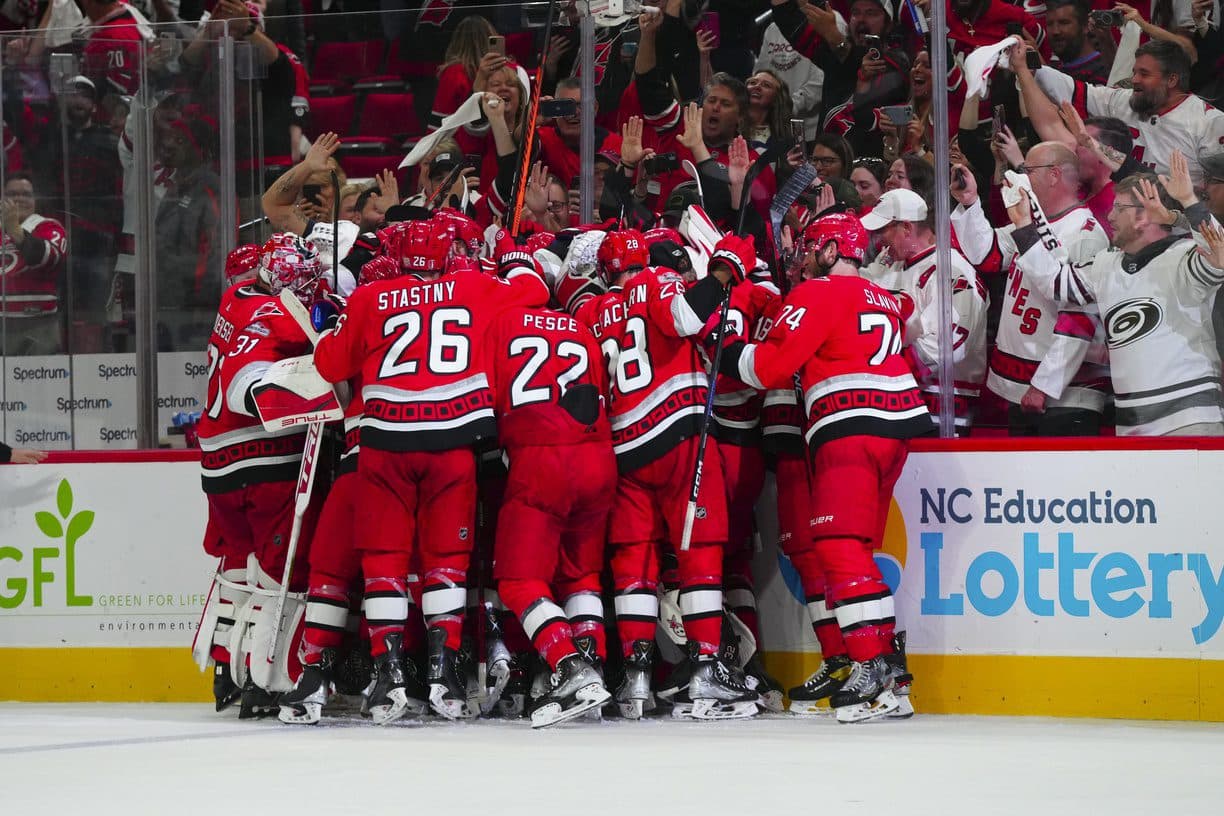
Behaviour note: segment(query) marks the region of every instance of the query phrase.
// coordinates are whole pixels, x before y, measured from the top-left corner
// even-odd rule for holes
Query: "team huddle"
[[[347,299],[334,293],[318,250],[309,240],[285,233],[230,254],[226,289],[210,342],[207,408],[198,428],[209,517],[204,549],[221,560],[193,652],[202,667],[213,661],[217,710],[240,701],[242,716],[277,715],[285,723],[316,723],[336,692],[361,696],[362,712],[379,725],[432,712],[449,719],[529,716],[535,728],[605,712],[636,720],[657,709],[697,720],[740,718],[783,707],[782,690],[762,664],[752,574],[754,511],[768,470],[776,474],[779,544],[799,573],[823,662],[804,684],[788,691],[792,712],[833,713],[842,723],[912,715],[903,634],[896,632],[893,598],[873,559],[911,438],[933,432],[932,418],[902,350],[913,305],[859,276],[870,236],[853,214],[825,215],[806,228],[804,278],[783,297],[749,239],[729,233],[701,254],[677,230],[579,230],[533,235],[522,245],[502,230],[482,248],[479,229],[455,212],[385,226]],[[300,423],[269,431],[260,417],[276,364],[292,359],[335,388],[345,414],[334,452],[314,445]],[[298,482],[308,469],[322,474],[304,494]]]

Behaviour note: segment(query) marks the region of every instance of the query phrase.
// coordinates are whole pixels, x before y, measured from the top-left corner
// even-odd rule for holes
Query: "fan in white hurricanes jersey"
[[[864,273],[870,280],[898,280],[905,320],[904,354],[918,382],[929,410],[937,415],[941,394],[947,390],[939,386],[938,373],[940,323],[935,241],[926,203],[920,195],[908,189],[893,189],[884,194],[874,208],[861,219],[863,226],[878,235],[880,244],[894,260],[889,269]],[[966,432],[972,422],[986,368],[986,321],[988,296],[973,267],[955,247],[951,251],[952,269],[949,276],[952,283],[953,319],[952,328],[955,422],[959,432]]]
[[[1203,176],[1196,156],[1218,151],[1224,143],[1224,113],[1188,91],[1191,64],[1186,53],[1177,44],[1164,40],[1152,40],[1136,49],[1131,90],[1086,84],[1048,67],[1042,67],[1034,74],[1024,68],[1023,53],[1012,60],[1023,96],[1028,99],[1044,90],[1055,102],[1070,101],[1082,116],[1107,116],[1119,118],[1130,127],[1134,138],[1133,156],[1141,164],[1159,173],[1169,173],[1171,153],[1178,151],[1189,157],[1191,178],[1198,184]]]
[[[994,230],[982,210],[974,175],[960,165],[955,168],[951,192],[960,204],[950,216],[963,253],[981,275],[1007,273],[997,336],[997,346],[991,358],[986,386],[1009,403],[1009,429],[1012,435],[1094,435],[1099,432],[1107,373],[1103,366],[1084,362],[1095,337],[1099,339],[1097,351],[1103,352],[1103,333],[1094,307],[1061,307],[1035,287],[1012,239],[1013,224]],[[1033,193],[1033,220],[1043,235],[1056,235],[1067,262],[1084,265],[1110,246],[1107,234],[1078,196],[1077,154],[1061,143],[1044,142],[1032,147],[1020,169]]]
[[[1176,151],[1171,156],[1171,175],[1163,178],[1166,193],[1152,176],[1131,176],[1118,184],[1110,221],[1114,229],[1113,251],[1100,253],[1093,261],[1077,265],[1059,257],[1060,244],[1055,236],[1043,237],[1031,216],[1027,196],[1017,196],[1006,186],[1003,195],[1016,230],[1012,234],[1021,260],[1035,285],[1057,302],[1081,305],[1097,302],[1105,326],[1116,405],[1118,435],[1224,435],[1224,400],[1221,393],[1221,363],[1211,328],[1211,303],[1224,278],[1224,230],[1195,196],[1185,159]],[[1175,201],[1184,208],[1184,216],[1169,211]],[[1190,224],[1198,225],[1199,233],[1185,231]]]

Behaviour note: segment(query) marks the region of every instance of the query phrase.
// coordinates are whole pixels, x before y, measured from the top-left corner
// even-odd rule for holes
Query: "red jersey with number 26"
[[[355,289],[337,326],[320,337],[315,350],[315,364],[322,377],[334,383],[361,374],[364,405],[360,442],[362,448],[396,451],[439,451],[463,448],[496,434],[492,391],[476,348],[491,321],[504,309],[516,306],[542,306],[549,298],[548,288],[530,266],[516,266],[508,272],[506,281],[475,271],[462,271],[429,281],[410,276],[367,284]]]
[[[910,369],[900,353],[904,326],[897,298],[876,285],[860,277],[835,275],[805,282],[790,292],[763,343],[746,345],[737,362],[741,380],[758,388],[780,388],[788,386],[797,370],[809,421],[805,437],[813,448],[829,440],[857,434],[902,439],[928,434],[934,427]]]
[[[311,346],[300,326],[286,311],[279,299],[248,284],[237,284],[224,291],[207,350],[208,377],[205,409],[199,423],[203,488],[206,493],[225,493],[250,484],[297,480],[305,429],[302,425],[271,433],[264,429],[258,417],[247,406],[247,394],[275,361],[308,354]]]
[[[704,325],[685,299],[686,284],[680,274],[665,268],[646,268],[628,281],[621,291],[588,301],[578,310],[578,320],[591,327],[609,367],[611,401],[609,411],[618,466],[622,473],[638,469],[669,452],[682,440],[699,434],[707,390],[707,374],[695,339]]]
[[[599,347],[589,330],[568,314],[541,308],[513,308],[505,311],[492,323],[482,341],[487,374],[494,393],[500,444],[510,452],[517,446],[566,446],[600,441],[610,445],[611,434],[603,395],[607,389],[607,377]],[[559,404],[568,390],[581,385],[593,386],[601,407],[596,420],[588,425],[579,423]]]

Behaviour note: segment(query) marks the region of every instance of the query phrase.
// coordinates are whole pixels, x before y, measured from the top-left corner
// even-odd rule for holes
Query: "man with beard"
[[[1111,116],[1125,122],[1134,136],[1133,157],[1142,165],[1160,174],[1170,173],[1170,156],[1176,151],[1187,157],[1190,177],[1198,185],[1203,175],[1197,156],[1217,151],[1224,140],[1224,114],[1188,91],[1190,64],[1188,56],[1176,43],[1154,39],[1136,49],[1131,90],[1086,84],[1050,67],[1041,67],[1034,75],[1019,66],[1022,60],[1013,60],[1023,97],[1030,109],[1040,103],[1034,95],[1044,90],[1056,103],[1069,99],[1082,117]]]
[[[1103,85],[1107,84],[1110,65],[1088,39],[1087,35],[1090,5],[1086,0],[1051,0],[1047,6],[1045,24],[1051,49],[1058,60],[1058,68],[1076,80],[1092,84]]]
[[[1100,252],[1088,263],[1072,263],[1057,235],[1043,234],[1025,195],[1016,195],[1007,212],[1016,228],[1011,235],[1028,280],[1040,293],[1060,304],[1079,306],[1097,303],[1105,327],[1115,399],[1117,435],[1224,435],[1224,399],[1221,394],[1220,362],[1211,327],[1212,303],[1224,279],[1224,232],[1194,192],[1186,159],[1176,150],[1170,154],[1170,173],[1163,184],[1148,175],[1135,175],[1118,183],[1111,218],[1114,251]]]

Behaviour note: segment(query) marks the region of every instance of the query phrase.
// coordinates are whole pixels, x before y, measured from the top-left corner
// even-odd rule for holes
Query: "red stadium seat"
[[[392,42],[385,72],[407,80],[434,79],[437,75],[438,62],[434,61],[414,60],[407,55],[400,55],[400,45],[399,40]]]
[[[391,138],[401,141],[407,137],[420,135],[424,132],[415,109],[415,101],[412,93],[368,93],[365,98],[357,131],[361,136],[377,136]]]
[[[356,42],[325,42],[320,44],[315,53],[311,68],[311,78],[315,81],[331,81],[338,80],[351,81],[360,80],[380,73],[386,44],[382,39]]]
[[[341,156],[338,161],[349,179],[375,178],[379,172],[387,169],[396,170],[403,157],[401,153],[393,154],[357,155]]]
[[[351,132],[356,110],[356,96],[352,94],[336,96],[326,96],[311,98],[310,129],[312,137],[331,131],[343,135]]]

